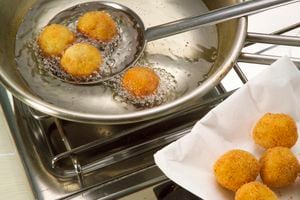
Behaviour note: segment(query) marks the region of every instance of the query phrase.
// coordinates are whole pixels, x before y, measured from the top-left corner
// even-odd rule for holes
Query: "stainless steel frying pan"
[[[90,1],[84,0],[76,0],[72,1],[64,0],[41,1],[3,0],[0,4],[0,77],[3,84],[12,94],[33,108],[47,114],[70,120],[91,123],[108,123],[112,124],[129,123],[150,119],[176,112],[182,109],[190,103],[197,100],[221,81],[236,61],[242,49],[246,35],[247,25],[246,17],[225,22],[216,26],[210,26],[156,41],[148,44],[142,61],[164,69],[174,75],[177,81],[176,99],[154,108],[140,110],[129,104],[117,102],[113,97],[112,91],[102,85],[80,86],[65,83],[50,76],[40,74],[33,62],[34,60],[23,46],[44,26],[58,13],[74,5]],[[136,11],[145,23],[145,26],[152,26],[182,18],[198,15],[209,10],[231,5],[240,2],[239,0],[189,0],[185,1],[177,0],[159,0],[155,1],[139,0],[119,0],[118,2]],[[29,13],[33,19],[22,24],[23,28],[16,39],[16,35],[23,19]],[[14,59],[18,57],[23,59]]]

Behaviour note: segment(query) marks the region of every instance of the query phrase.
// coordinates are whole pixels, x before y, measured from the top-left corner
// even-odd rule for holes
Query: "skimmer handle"
[[[163,38],[169,36],[188,31],[196,29],[204,25],[211,25],[237,18],[260,12],[265,10],[284,5],[292,3],[299,2],[300,0],[251,0],[231,6],[213,10],[207,13],[197,16],[183,19],[168,23],[148,28],[146,31],[145,39],[148,41],[151,41]]]

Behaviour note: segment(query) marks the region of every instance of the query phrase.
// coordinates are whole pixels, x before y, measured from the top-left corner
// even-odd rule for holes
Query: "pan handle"
[[[271,44],[276,45],[280,45],[291,46],[300,47],[300,37],[294,36],[276,35],[283,33],[283,31],[278,33],[273,34],[253,33],[249,32],[247,35],[246,40],[245,47],[258,43]],[[271,64],[280,58],[280,56],[275,56],[271,55],[261,54],[263,52],[257,53],[246,53],[242,52],[238,58],[238,62],[269,65]],[[300,69],[300,58],[291,58],[291,59]],[[300,24],[298,24],[299,28]],[[290,30],[285,31],[286,32]]]

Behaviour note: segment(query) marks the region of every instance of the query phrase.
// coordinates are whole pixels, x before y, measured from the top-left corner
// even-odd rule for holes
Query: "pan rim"
[[[231,54],[226,59],[215,73],[214,73],[196,89],[190,93],[174,101],[164,105],[140,111],[124,114],[93,114],[76,112],[65,109],[46,102],[43,100],[37,97],[26,93],[14,85],[9,83],[10,82],[0,70],[0,78],[2,83],[14,96],[27,105],[45,114],[59,118],[73,121],[94,124],[126,124],[144,121],[173,113],[180,110],[190,101],[197,97],[202,96],[208,92],[219,83],[230,70],[239,56],[244,44],[247,32],[247,17],[243,17],[238,19],[234,19],[238,22],[237,29],[237,36],[235,40]]]

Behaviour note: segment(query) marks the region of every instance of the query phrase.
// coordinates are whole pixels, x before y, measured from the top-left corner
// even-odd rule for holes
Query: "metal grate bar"
[[[77,176],[78,180],[78,182],[81,188],[83,187],[83,183],[82,170],[81,166],[76,156],[72,155],[70,155],[70,158],[72,162],[74,169],[75,172]],[[59,134],[68,152],[69,151],[72,149],[70,144],[64,131],[62,127],[61,122],[59,119],[55,118],[55,123],[57,127],[58,131]],[[55,167],[54,163],[52,161],[52,166]]]
[[[290,26],[285,27],[279,30],[275,31],[270,34],[275,35],[280,35],[288,32],[300,27],[300,22],[298,23],[296,23]],[[247,41],[244,46],[247,47],[252,45],[256,43],[248,41]]]
[[[250,42],[270,44],[277,45],[296,46],[300,46],[300,38],[295,36],[291,36],[275,35],[266,34],[256,33],[248,33],[247,36],[246,40]]]
[[[191,112],[195,110],[207,107],[214,106],[232,94],[232,92],[228,92],[222,94],[217,97],[203,102],[203,103],[196,105],[192,105],[188,107],[182,111],[175,113],[177,114],[172,114],[162,118],[155,120],[149,122],[135,127],[131,129],[119,134],[115,137],[110,139],[101,139],[83,145],[72,149],[70,148],[66,151],[57,155],[53,157],[52,162],[53,165],[55,166],[57,162],[61,161],[60,160],[68,158],[69,156],[82,153],[98,147],[105,144],[121,139],[121,138],[126,136],[133,132],[143,129],[156,124],[173,118],[179,115],[182,115],[188,112]],[[63,140],[67,140],[66,136]]]
[[[226,92],[226,90],[222,83],[219,83],[216,87],[216,88],[220,94],[225,94]]]
[[[244,85],[248,80],[248,79],[241,69],[237,63],[234,65],[234,69],[238,76],[241,80]]]
[[[281,57],[279,56],[267,55],[263,55],[248,53],[242,53],[239,58],[238,61],[241,62],[257,64],[269,65],[273,63]],[[300,67],[300,59],[298,58],[290,58],[295,64],[299,69]]]
[[[132,157],[137,156],[160,147],[160,146],[168,144],[183,136],[191,131],[191,128],[187,128],[189,129],[182,130],[174,133],[170,133],[169,135],[157,138],[153,140],[142,143],[137,145],[118,152],[112,154],[98,161],[91,163],[82,167],[83,171],[86,173],[102,168],[107,166],[124,160],[129,158],[129,154],[131,158]]]

